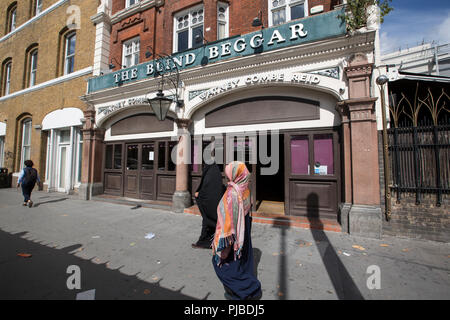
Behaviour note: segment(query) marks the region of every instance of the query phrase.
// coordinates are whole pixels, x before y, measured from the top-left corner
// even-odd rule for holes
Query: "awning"
[[[409,80],[428,81],[435,82],[450,83],[450,77],[433,75],[429,75],[416,73],[406,72],[399,70],[398,73],[398,78],[394,80],[389,79],[392,81],[402,80],[404,79]]]
[[[76,108],[63,108],[65,109],[56,110],[50,113],[45,116],[42,122],[42,130],[46,130],[62,128],[76,126],[81,126],[82,124],[81,119],[85,118],[84,117],[83,113],[80,109]]]

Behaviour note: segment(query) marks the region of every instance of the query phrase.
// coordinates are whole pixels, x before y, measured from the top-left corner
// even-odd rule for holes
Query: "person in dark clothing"
[[[222,175],[219,167],[215,162],[209,165],[204,163],[201,182],[195,194],[195,199],[202,216],[202,227],[200,236],[197,242],[192,244],[192,247],[197,248],[211,248],[212,239],[215,232],[217,217],[217,206],[226,188],[223,184],[222,179]]]
[[[24,163],[25,166],[19,176],[17,187],[22,186],[22,192],[24,197],[24,201],[23,206],[27,206],[31,208],[33,204],[31,197],[31,193],[36,183],[36,182],[40,183],[40,179],[36,169],[32,168],[34,163],[30,160],[26,160]]]

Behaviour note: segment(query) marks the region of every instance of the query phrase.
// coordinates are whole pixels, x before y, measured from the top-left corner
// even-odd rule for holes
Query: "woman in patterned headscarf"
[[[229,181],[227,189],[218,205],[217,212],[217,221],[216,230],[213,243],[213,265],[216,273],[223,284],[226,292],[226,297],[232,299],[254,299],[261,297],[261,284],[255,276],[254,271],[253,250],[251,242],[251,218],[249,213],[251,208],[251,200],[250,191],[248,187],[249,183],[250,174],[244,163],[238,161],[234,161],[227,165],[225,169],[225,173]]]

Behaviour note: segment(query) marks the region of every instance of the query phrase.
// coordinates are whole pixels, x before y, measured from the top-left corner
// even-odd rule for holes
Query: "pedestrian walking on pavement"
[[[33,204],[31,197],[31,193],[37,181],[40,185],[40,179],[37,170],[33,168],[33,162],[30,160],[26,160],[24,163],[25,166],[21,172],[18,180],[17,189],[21,185],[24,198],[23,206],[27,206],[31,208]]]
[[[248,186],[249,184],[250,174],[246,166],[243,162],[235,161],[227,165],[225,169],[225,174],[229,182],[225,193],[220,201],[217,211],[218,216],[216,230],[213,245],[213,257],[212,261],[215,272],[225,287],[225,298],[234,300],[253,299],[258,299],[262,296],[261,284],[254,274],[254,266],[253,249],[251,241],[251,225],[252,221],[250,213],[251,207],[251,195]]]
[[[192,247],[197,248],[211,248],[211,244],[215,231],[217,219],[217,207],[222,196],[225,191],[225,187],[222,182],[222,175],[219,167],[215,162],[211,164],[204,164],[203,169],[201,182],[195,194],[195,199],[202,216],[202,227],[200,236],[197,242],[192,244]]]

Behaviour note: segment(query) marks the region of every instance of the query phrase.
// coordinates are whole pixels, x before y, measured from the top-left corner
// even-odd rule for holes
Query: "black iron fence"
[[[391,176],[391,190],[396,192],[397,201],[400,201],[403,192],[416,193],[416,204],[420,204],[422,193],[432,193],[437,195],[437,206],[441,206],[443,194],[450,194],[450,134],[449,97],[445,88],[439,88],[434,90],[427,88],[421,92],[417,82],[413,91],[406,93],[402,91],[397,94],[398,99],[391,93],[389,106],[391,118],[391,127],[388,131],[388,145]]]
[[[437,194],[437,205],[440,206],[442,199],[442,194],[450,193],[450,125],[426,125],[422,126],[417,126],[399,128],[395,127],[388,130],[389,144],[389,150],[391,173],[391,181],[392,185],[391,190],[396,191],[397,200],[400,201],[402,192],[412,192],[416,193],[416,204],[420,203],[422,193],[433,193]]]

